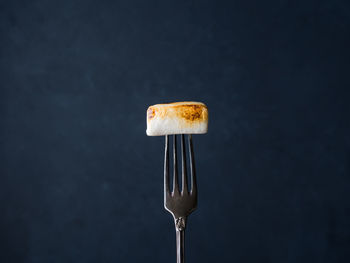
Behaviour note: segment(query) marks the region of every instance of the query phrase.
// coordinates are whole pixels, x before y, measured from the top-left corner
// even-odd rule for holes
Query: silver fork
[[[184,234],[186,226],[187,216],[196,209],[197,203],[197,186],[195,169],[192,136],[188,134],[189,155],[190,163],[191,183],[192,189],[188,189],[187,177],[185,141],[184,134],[181,134],[182,169],[182,190],[179,189],[179,185],[177,163],[177,150],[176,135],[173,135],[173,189],[170,191],[169,178],[169,136],[165,135],[165,149],[164,172],[164,208],[171,213],[174,219],[176,231],[177,263],[184,263],[185,256],[184,255]]]

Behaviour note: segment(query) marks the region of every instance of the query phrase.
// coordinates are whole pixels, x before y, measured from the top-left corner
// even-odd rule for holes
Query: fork
[[[169,181],[170,181],[169,174],[169,135],[165,135],[165,147],[164,170],[164,208],[171,213],[174,219],[176,234],[177,263],[184,263],[185,257],[184,250],[185,246],[184,242],[185,237],[184,235],[186,226],[187,216],[195,210],[197,206],[197,187],[192,139],[192,135],[188,135],[189,154],[191,179],[191,187],[190,191],[187,181],[186,151],[185,138],[184,134],[181,134],[182,169],[182,189],[179,189],[179,184],[177,160],[177,148],[176,135],[173,135],[173,188],[171,191]]]

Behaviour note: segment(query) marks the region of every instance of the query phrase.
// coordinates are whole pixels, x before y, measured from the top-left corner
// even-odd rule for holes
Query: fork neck
[[[182,217],[181,217],[174,219],[175,221],[175,226],[177,231],[184,231],[186,227],[186,218]]]

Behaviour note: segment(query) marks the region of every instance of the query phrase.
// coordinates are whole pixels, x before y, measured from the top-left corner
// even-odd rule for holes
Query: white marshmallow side
[[[207,133],[208,127],[208,121],[202,121],[194,122],[189,125],[186,121],[180,118],[159,118],[158,119],[156,115],[153,119],[147,121],[147,127],[146,134],[149,136],[159,136],[171,134],[202,134]]]

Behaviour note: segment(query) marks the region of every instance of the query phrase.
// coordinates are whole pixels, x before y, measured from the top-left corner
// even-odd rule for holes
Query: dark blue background
[[[173,221],[163,207],[163,137],[146,137],[146,109],[150,104],[187,100],[204,101],[210,111],[210,127],[207,135],[194,136],[199,188],[199,208],[189,219],[187,240],[187,262],[350,262],[350,164],[349,93],[350,46],[350,6],[349,1],[139,1],[53,1],[0,1],[0,158],[0,262],[58,263],[69,262],[175,262],[175,237]]]

